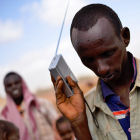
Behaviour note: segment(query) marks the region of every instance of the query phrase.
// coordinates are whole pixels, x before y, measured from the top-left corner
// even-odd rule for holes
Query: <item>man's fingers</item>
[[[57,80],[56,88],[56,92],[62,92],[63,85],[63,81],[60,79],[61,80]]]
[[[72,80],[73,79],[69,76],[67,76],[67,79],[68,83],[74,92],[74,93],[78,93],[81,92],[81,91],[78,86],[76,82]]]
[[[59,76],[57,76],[57,79],[55,85],[55,90],[57,86],[60,80],[61,80],[63,79]]]
[[[56,98],[58,102],[63,101],[61,100],[65,100],[61,98],[66,98],[66,97],[63,92],[63,84],[64,84],[62,79],[60,79],[59,81],[58,79],[58,84],[56,86]]]
[[[51,80],[52,81],[54,88],[55,86],[55,84],[56,82],[54,78],[51,74],[50,72]]]
[[[66,76],[68,77],[66,78],[69,84],[72,88],[75,88],[77,85],[75,81],[74,82],[70,76]]]
[[[51,79],[54,87],[55,89],[59,81],[59,80],[63,79],[59,76],[57,76],[57,80],[55,80],[53,76],[50,74],[51,75]]]

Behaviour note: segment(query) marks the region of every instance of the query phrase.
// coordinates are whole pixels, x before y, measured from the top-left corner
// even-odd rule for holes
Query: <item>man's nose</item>
[[[97,75],[100,77],[106,77],[109,73],[109,66],[105,63],[100,61],[98,62]]]
[[[12,84],[12,89],[16,89],[17,87],[15,83]]]

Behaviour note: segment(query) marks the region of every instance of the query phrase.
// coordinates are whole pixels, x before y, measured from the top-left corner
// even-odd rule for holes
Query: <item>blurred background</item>
[[[31,91],[36,94],[36,96],[49,99],[53,104],[55,101],[54,94],[50,77],[48,69],[50,63],[54,55],[61,26],[65,11],[67,0],[4,0],[0,0],[0,109],[5,103],[5,92],[3,86],[3,79],[6,73],[10,71],[14,71],[19,73],[24,78],[28,85]],[[139,37],[140,29],[140,1],[136,0],[74,0],[70,0],[70,2],[65,24],[62,36],[58,53],[61,53],[64,57],[69,66],[77,78],[79,82],[80,86],[85,93],[92,87],[96,85],[97,78],[95,76],[90,70],[83,66],[81,62],[73,48],[70,39],[70,27],[72,19],[77,11],[84,6],[93,3],[100,3],[105,4],[109,6],[114,9],[119,16],[122,22],[123,26],[126,26],[130,28],[131,36],[131,41],[128,50],[132,52],[136,57],[140,57],[140,41]]]

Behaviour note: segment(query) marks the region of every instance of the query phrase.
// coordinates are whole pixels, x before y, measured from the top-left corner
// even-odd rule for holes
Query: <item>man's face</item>
[[[7,77],[5,81],[5,87],[6,93],[12,97],[14,99],[16,99],[22,96],[22,83],[21,78],[17,75],[11,75]]]
[[[63,140],[74,140],[74,134],[72,130],[71,126],[69,122],[63,122],[59,124],[59,126],[58,131],[62,139]]]
[[[125,45],[123,41],[119,38],[118,38],[112,25],[107,19],[102,17],[103,18],[98,19],[97,23],[91,28],[87,31],[81,31],[77,29],[73,28],[72,33],[72,42],[74,46],[74,47],[78,54],[83,64],[93,71],[100,78],[107,83],[112,82],[116,80],[120,77],[123,70],[123,67],[126,61],[127,57],[127,55]]]

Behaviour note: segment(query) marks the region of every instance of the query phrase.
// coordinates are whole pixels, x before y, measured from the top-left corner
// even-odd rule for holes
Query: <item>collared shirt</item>
[[[87,114],[89,127],[91,135],[94,140],[116,140],[120,139],[124,140],[128,140],[128,138],[126,134],[120,124],[118,120],[113,114],[112,112],[104,100],[102,93],[100,80],[98,80],[98,82],[97,87],[90,90],[85,96],[86,99],[97,121],[99,125],[99,129],[96,125],[94,120],[93,122],[93,118],[92,115],[88,109],[89,108],[86,108],[86,112]],[[140,95],[140,60],[136,59],[137,73],[136,79],[134,85],[129,94],[130,106],[130,121],[131,135],[131,139],[134,140],[139,140],[140,138]]]
[[[120,101],[120,97],[110,89],[108,85],[102,80],[101,79],[101,84],[102,94],[104,98],[105,101],[110,109],[113,113],[113,114],[119,122],[122,127],[128,138],[128,140],[131,140],[130,127],[130,108],[126,106]],[[128,53],[128,56],[131,63],[133,67],[133,76],[130,88],[130,90],[132,89],[135,83],[137,72],[135,59],[131,53]]]
[[[131,140],[130,129],[130,118],[129,107],[127,107],[120,101],[120,97],[115,94],[101,79],[101,85],[103,96],[105,100],[105,101],[112,112],[113,114],[119,122],[121,126],[126,134],[128,138],[128,140]],[[106,90],[108,94],[106,97]]]

